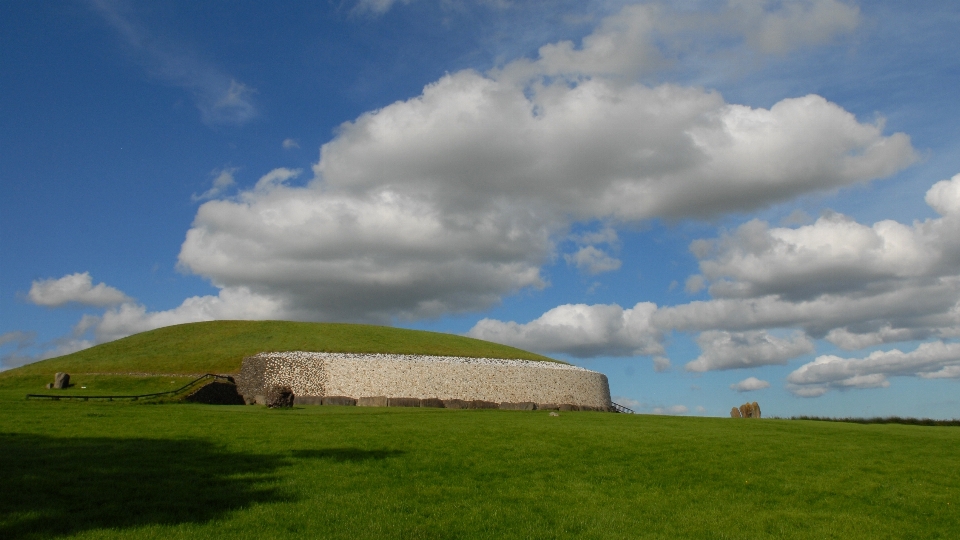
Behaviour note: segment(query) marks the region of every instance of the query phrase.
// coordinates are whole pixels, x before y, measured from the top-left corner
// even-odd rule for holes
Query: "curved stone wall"
[[[568,404],[605,409],[611,404],[608,382],[604,374],[567,364],[519,360],[407,355],[292,352],[264,353],[245,358],[237,380],[238,390],[246,397],[263,395],[267,386],[276,385],[289,386],[297,397],[347,396],[357,399],[368,397],[477,400],[500,403]]]

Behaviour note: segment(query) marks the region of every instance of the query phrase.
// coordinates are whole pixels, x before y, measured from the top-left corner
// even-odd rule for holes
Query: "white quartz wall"
[[[237,382],[243,395],[259,394],[267,387],[274,384],[290,386],[296,396],[344,396],[356,398],[375,396],[475,400],[495,402],[532,402],[540,404],[568,404],[602,408],[611,406],[607,377],[600,373],[561,363],[515,360],[408,355],[287,352],[283,353],[262,353],[246,359]]]

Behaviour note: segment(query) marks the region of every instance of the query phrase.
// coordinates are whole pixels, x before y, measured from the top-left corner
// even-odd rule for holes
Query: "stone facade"
[[[608,380],[603,374],[567,364],[521,360],[487,359],[412,355],[285,352],[281,353],[263,353],[245,358],[237,381],[238,391],[251,402],[273,385],[289,386],[297,397],[341,396],[356,399],[359,406],[372,397],[476,401],[501,403],[567,404],[604,410],[611,406]]]

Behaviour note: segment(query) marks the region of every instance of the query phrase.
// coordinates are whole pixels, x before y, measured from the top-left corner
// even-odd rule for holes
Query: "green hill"
[[[52,374],[59,371],[71,373],[151,373],[175,374],[214,373],[237,373],[245,356],[267,351],[295,351],[414,354],[556,361],[549,358],[511,347],[457,335],[369,325],[275,321],[212,321],[177,325],[144,332],[67,355],[31,364],[0,374],[0,378]]]

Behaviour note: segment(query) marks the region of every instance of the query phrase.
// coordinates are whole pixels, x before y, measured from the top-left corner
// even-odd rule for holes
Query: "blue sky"
[[[733,1],[668,3],[409,0],[265,3],[78,0],[0,5],[0,123],[0,369],[10,368],[160,326],[209,319],[281,319],[367,322],[466,334],[542,352],[607,374],[616,400],[644,413],[723,415],[744,401],[758,401],[767,415],[960,417],[960,122],[956,90],[960,81],[960,9],[952,2]]]

